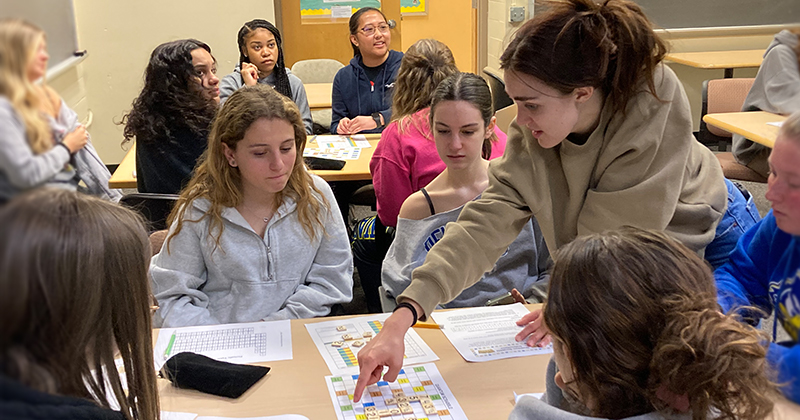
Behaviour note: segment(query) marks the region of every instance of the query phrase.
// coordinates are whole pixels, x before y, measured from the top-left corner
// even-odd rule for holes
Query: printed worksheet
[[[360,158],[361,148],[318,149],[312,148],[306,148],[303,152],[303,157],[316,157],[329,159],[346,160],[357,160]]]
[[[515,335],[524,328],[516,325],[516,321],[530,312],[521,302],[510,305],[469,308],[438,312],[433,312],[432,317],[436,323],[443,325],[443,331],[446,336],[466,361],[478,362],[533,355],[552,353],[552,346],[542,347],[529,347],[523,342],[516,342]]]
[[[157,371],[172,355],[182,352],[191,352],[201,354],[216,360],[240,364],[292,359],[291,327],[289,320],[274,321],[175,328],[162,328],[154,348],[155,363]]]
[[[165,411],[161,411],[161,420],[232,420],[234,418],[210,416],[199,416],[193,413],[171,412]],[[235,420],[309,420],[307,417],[293,414],[287,414],[289,415],[284,415],[264,417],[238,418]]]
[[[391,313],[383,313],[339,320],[305,324],[307,330],[333,375],[346,374],[357,374],[359,370],[357,358],[358,351],[381,330],[383,322]],[[405,336],[405,348],[404,365],[420,364],[439,360],[438,356],[431,349],[413,329],[409,329]]]
[[[430,363],[418,366],[405,366],[400,372],[395,382],[380,381],[366,388],[359,403],[353,403],[353,394],[358,375],[327,376],[325,378],[338,420],[418,419],[439,420],[467,420],[465,414],[434,364]]]
[[[323,149],[368,148],[372,146],[371,145],[364,135],[355,135],[351,136],[337,135],[316,135],[307,142],[310,144],[316,144],[316,148]]]

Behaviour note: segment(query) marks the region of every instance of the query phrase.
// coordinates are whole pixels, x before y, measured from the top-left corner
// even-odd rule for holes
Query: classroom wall
[[[74,0],[79,46],[88,51],[88,57],[82,63],[49,82],[64,98],[68,106],[73,107],[84,122],[92,114],[91,136],[95,146],[102,159],[108,164],[120,163],[126,152],[120,145],[122,138],[122,127],[117,125],[141,89],[144,71],[151,52],[160,43],[183,38],[196,38],[209,44],[218,63],[218,74],[220,78],[231,72],[238,59],[236,35],[242,23],[255,18],[263,18],[274,22],[274,5],[272,0],[242,0],[232,4],[209,0],[179,0],[167,1],[145,0],[136,1]]]
[[[729,28],[716,30],[702,30],[694,32],[685,30],[660,32],[670,42],[670,51],[679,52],[710,51],[744,49],[765,49],[771,41],[774,34],[781,29],[775,28],[764,30],[749,28],[740,29]],[[487,66],[499,70],[499,58],[516,30],[521,25],[517,23],[513,24],[509,22],[509,8],[513,6],[526,6],[527,18],[531,16],[531,6],[529,1],[519,0],[489,0]],[[683,84],[692,109],[693,121],[693,128],[696,132],[699,128],[702,101],[702,81],[723,77],[723,70],[708,70],[698,69],[674,63],[669,64]],[[758,69],[734,69],[734,77],[755,77]]]
[[[476,71],[476,61],[475,52],[477,48],[475,34],[470,35],[470,26],[476,29],[475,15],[471,3],[464,0],[436,0],[428,3],[428,14],[423,16],[404,16],[402,20],[402,50],[404,51],[419,39],[430,38],[436,39],[446,44],[451,50],[456,60],[457,65],[461,71],[470,72]]]

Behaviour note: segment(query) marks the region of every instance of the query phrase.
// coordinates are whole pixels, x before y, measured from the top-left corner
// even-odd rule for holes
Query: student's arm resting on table
[[[161,252],[152,258],[150,268],[154,296],[158,299],[159,309],[156,316],[156,327],[175,327],[220,324],[218,320],[213,317],[208,309],[209,297],[199,289],[207,282],[207,271],[202,249],[201,242],[207,240],[208,232],[206,221],[192,222],[184,220],[182,228],[178,234],[164,242]],[[190,220],[198,220],[201,214],[191,208],[183,218]],[[170,235],[175,227],[174,222],[170,230]]]
[[[63,170],[70,159],[70,150],[65,147],[57,146],[41,154],[34,154],[26,137],[26,130],[23,122],[13,109],[10,103],[4,98],[0,98],[0,169],[6,176],[11,184],[20,189],[30,189],[46,182]]]
[[[404,200],[413,193],[410,172],[399,161],[402,157],[401,145],[399,139],[400,135],[397,130],[397,124],[391,124],[381,135],[381,140],[376,147],[375,153],[370,163],[370,168],[376,199],[378,216],[384,226],[396,226],[399,212]]]
[[[298,106],[307,134],[313,134],[313,123],[306,91],[302,82],[298,77],[293,74],[287,74],[290,81],[290,85],[292,92],[292,98],[296,105]]]
[[[336,135],[340,119],[347,118],[348,110],[344,100],[344,92],[341,91],[342,78],[346,77],[344,73],[349,70],[346,67],[339,70],[336,75],[332,87],[332,97],[331,106],[332,104],[331,113],[332,111],[330,132]]]
[[[328,315],[333,305],[341,303],[346,303],[352,301],[353,273],[353,265],[348,236],[345,225],[334,197],[329,187],[320,179],[316,179],[317,187],[322,191],[329,204],[329,209],[322,209],[325,215],[322,219],[323,229],[319,229],[318,234],[322,238],[310,269],[305,279],[285,302],[280,310],[264,318],[264,320],[293,319],[301,319],[317,317]]]

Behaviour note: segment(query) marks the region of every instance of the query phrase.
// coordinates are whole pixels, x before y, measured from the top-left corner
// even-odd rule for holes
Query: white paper
[[[771,125],[777,127],[782,127],[783,123],[783,121],[780,121],[776,122],[769,122],[766,124]]]
[[[313,137],[309,144],[316,144],[319,149],[360,148],[367,148],[372,147],[364,135],[355,135],[351,136],[337,135],[318,135]]]
[[[333,375],[349,374],[358,374],[359,370],[357,359],[357,354],[363,346],[353,345],[357,342],[364,344],[372,338],[380,331],[384,322],[391,313],[384,313],[339,320],[305,324],[312,339]],[[409,329],[405,336],[405,352],[404,365],[410,365],[430,362],[439,360],[438,356],[432,350],[413,329]],[[351,340],[343,337],[348,334],[353,338]],[[340,346],[333,346],[333,342],[340,342]],[[372,334],[371,338],[364,333]]]
[[[414,413],[405,415],[399,414],[391,417],[392,419],[413,417],[418,419],[441,420],[467,420],[466,416],[436,367],[433,363],[416,366],[407,366],[402,369],[396,381],[392,383],[381,381],[366,388],[359,403],[353,403],[353,394],[358,375],[326,376],[325,378],[338,420],[346,420],[358,418],[365,418],[365,406],[373,406],[379,410],[398,409],[398,404],[386,399],[395,398],[397,390],[402,390],[405,397],[425,395],[430,398],[436,410],[436,414],[425,414],[419,401],[408,401]],[[384,415],[380,418],[389,418]]]
[[[518,394],[514,391],[514,398],[515,404],[518,403],[520,398],[524,396],[531,396],[537,399],[541,399],[543,397],[544,393],[526,393]]]
[[[160,369],[169,357],[175,354],[186,351],[201,354],[216,360],[241,364],[292,359],[291,325],[289,320],[274,321],[177,328],[165,328],[161,330],[157,341],[154,347],[154,353],[156,369]]]
[[[450,311],[433,312],[432,316],[435,322],[444,326],[443,331],[446,336],[466,361],[478,362],[533,355],[552,353],[552,346],[542,347],[529,347],[523,342],[517,342],[514,336],[524,328],[516,325],[516,321],[530,312],[520,302],[510,305],[459,309]]]
[[[352,14],[352,6],[331,6],[331,18],[349,18]]]
[[[323,149],[308,148],[304,150],[303,155],[305,157],[318,157],[330,159],[347,160],[357,160],[360,158],[361,150],[360,148]]]
[[[161,411],[160,416],[161,420],[195,420],[198,415],[194,413],[177,412]]]

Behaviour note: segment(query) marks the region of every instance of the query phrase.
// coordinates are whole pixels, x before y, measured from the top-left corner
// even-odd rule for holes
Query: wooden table
[[[361,154],[358,160],[347,161],[343,169],[338,171],[330,170],[317,170],[311,171],[329,182],[334,181],[348,181],[371,180],[371,175],[369,169],[369,164],[377,144],[380,138],[380,134],[366,134],[365,136],[369,141],[372,147],[362,149]],[[137,188],[135,158],[136,143],[133,142],[130,149],[126,154],[123,160],[110,178],[109,183],[109,188],[128,188],[133,189]],[[316,148],[316,144],[310,141],[315,136],[309,136],[309,143],[308,147]]]
[[[765,50],[759,49],[757,50],[740,50],[697,52],[671,53],[667,54],[665,58],[670,61],[681,64],[703,69],[724,69],[724,78],[733,78],[733,68],[743,68],[760,67]]]
[[[324,379],[330,372],[305,327],[306,323],[320,322],[348,318],[349,316],[318,319],[291,320],[293,360],[268,362],[262,364],[272,368],[266,377],[257,383],[241,397],[235,400],[209,395],[194,391],[175,388],[165,378],[157,381],[160,397],[161,409],[166,411],[194,413],[207,416],[242,417],[268,416],[286,414],[301,414],[312,420],[337,419]],[[513,393],[545,392],[545,371],[551,355],[543,355],[476,363],[466,362],[449,342],[441,330],[415,329],[441,360],[434,363],[469,419],[506,419],[514,405]],[[777,420],[800,419],[800,407],[779,396],[772,414],[766,419]],[[541,305],[526,305],[530,310]],[[158,333],[154,330],[154,343]]]
[[[707,114],[703,117],[703,121],[709,124],[735,134],[739,134],[752,141],[773,148],[780,128],[766,123],[783,121],[788,117],[767,112],[759,111],[746,112],[717,113]]]
[[[310,110],[331,108],[332,94],[332,83],[310,83],[308,84],[304,84],[304,86],[309,104]]]
[[[293,352],[293,360],[263,363],[272,368],[268,375],[237,400],[233,400],[175,388],[167,380],[159,379],[158,385],[162,410],[196,413],[203,415],[233,417],[249,417],[288,414],[301,414],[312,420],[337,419],[324,377],[331,374],[304,325],[308,323],[327,321],[343,317],[291,321]],[[534,356],[477,363],[466,362],[457,352],[440,330],[416,329],[419,334],[440,358],[435,364],[469,419],[505,419],[514,407],[513,393],[545,392],[545,370],[551,355]]]

